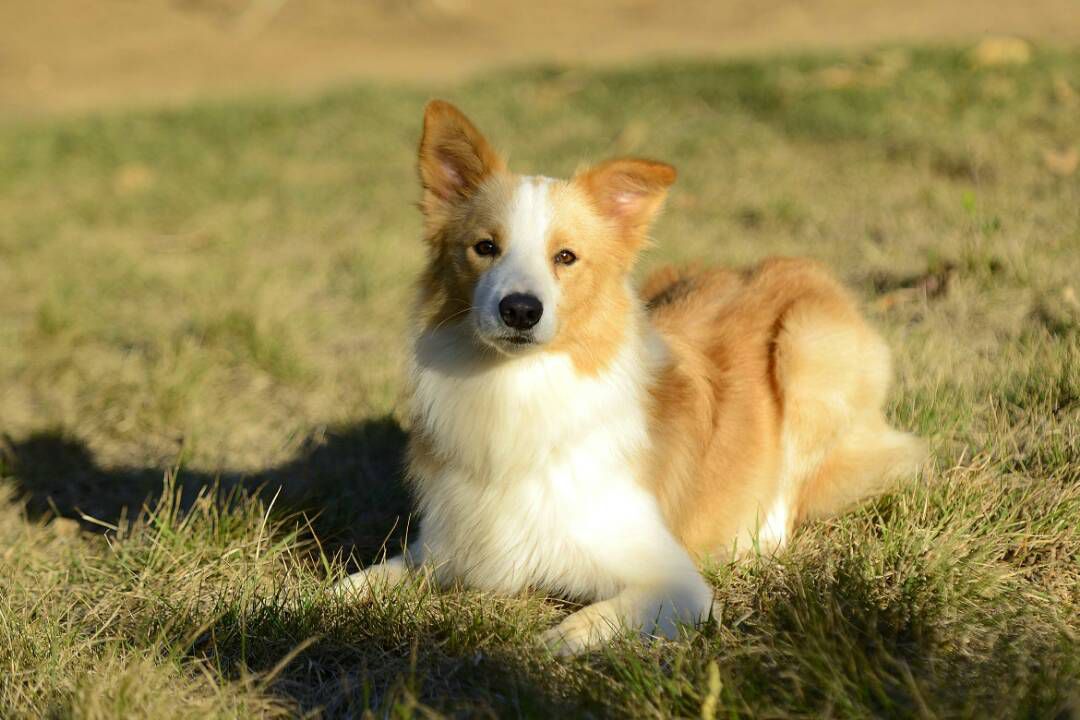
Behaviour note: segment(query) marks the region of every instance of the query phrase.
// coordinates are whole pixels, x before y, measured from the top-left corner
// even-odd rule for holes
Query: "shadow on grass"
[[[373,558],[385,542],[388,549],[397,548],[406,531],[410,502],[403,480],[406,434],[396,420],[384,416],[334,430],[308,441],[294,460],[261,471],[209,473],[180,468],[176,485],[181,488],[181,510],[189,508],[203,488],[217,484],[224,493],[240,488],[269,499],[282,490],[274,509],[281,514],[303,512],[311,518],[314,531],[335,549],[353,550],[361,562]],[[89,529],[136,516],[144,505],[153,507],[161,495],[166,467],[134,467],[106,468],[98,464],[85,443],[58,432],[40,432],[18,441],[0,439],[0,468],[15,481],[17,495],[26,503],[27,513],[33,520],[53,515],[79,520]]]
[[[463,603],[459,612],[433,612],[410,601],[380,604],[342,603],[326,597],[298,606],[233,589],[216,597],[209,626],[206,607],[150,606],[146,614],[160,613],[171,618],[165,636],[174,640],[197,636],[187,652],[229,680],[240,681],[252,672],[266,680],[265,690],[297,710],[332,717],[360,717],[366,708],[381,708],[385,715],[415,716],[418,703],[432,702],[469,715],[497,716],[500,709],[519,715],[550,716],[564,701],[548,688],[535,660],[498,649],[476,652],[475,642],[491,643],[491,634],[509,636],[515,631],[509,620],[496,621],[472,603]],[[396,420],[384,416],[333,430],[309,441],[292,461],[260,471],[208,473],[180,468],[173,489],[165,483],[166,467],[102,467],[86,444],[61,432],[40,432],[20,440],[0,439],[0,475],[13,483],[30,519],[43,520],[56,516],[79,520],[89,532],[103,532],[102,524],[114,525],[156,505],[164,490],[179,492],[181,512],[192,508],[202,490],[217,486],[217,503],[227,506],[231,490],[244,490],[268,501],[282,490],[274,505],[274,515],[285,517],[304,511],[328,554],[340,552],[363,564],[399,547],[407,531],[410,498],[403,481],[406,434]],[[131,642],[145,642],[145,632]]]
[[[205,608],[164,607],[150,609],[170,620],[170,637],[185,637],[199,628],[188,652],[227,679],[241,681],[252,671],[266,680],[265,690],[298,710],[330,717],[359,717],[370,707],[380,716],[425,716],[424,703],[453,716],[594,717],[640,715],[697,715],[708,668],[715,662],[723,691],[718,708],[734,715],[864,716],[971,715],[986,707],[1003,716],[1074,717],[1075,640],[1046,633],[1046,626],[979,610],[961,615],[973,637],[991,643],[985,654],[969,656],[965,646],[951,647],[944,623],[954,613],[952,585],[899,581],[885,601],[890,585],[866,571],[867,556],[814,554],[786,565],[767,565],[770,575],[754,574],[719,590],[743,619],[705,630],[688,643],[671,644],[659,649],[618,649],[563,668],[524,643],[521,613],[491,597],[481,603],[451,595],[384,603],[344,603],[321,597],[300,605],[269,601],[262,595],[219,596],[213,623],[207,626]],[[389,535],[389,548],[404,535],[409,499],[401,480],[405,433],[394,420],[381,417],[338,429],[312,442],[289,463],[253,473],[180,472],[184,506],[190,506],[202,487],[245,488],[268,498],[284,487],[283,513],[303,509],[319,514],[313,529],[337,548],[351,548],[362,562],[373,558]],[[58,433],[40,433],[2,447],[3,474],[14,479],[33,517],[87,515],[113,523],[161,495],[163,470],[159,468],[102,468],[84,444]],[[895,565],[912,574],[929,571],[919,543],[896,550]],[[157,635],[138,630],[131,643],[156,642]],[[1011,683],[1016,693],[1004,699],[995,690]]]
[[[524,715],[545,717],[562,714],[568,701],[548,687],[538,659],[501,649],[492,636],[509,637],[516,631],[508,619],[494,619],[478,605],[466,602],[453,612],[435,612],[412,601],[378,604],[341,603],[325,598],[297,606],[239,593],[218,596],[212,624],[206,625],[206,608],[165,607],[159,611],[172,618],[168,638],[184,638],[200,627],[188,653],[230,680],[239,681],[252,672],[267,679],[265,690],[301,712],[313,712],[328,717],[362,717],[364,709],[377,708],[385,715],[413,716],[425,702],[471,716]],[[308,442],[294,460],[261,471],[209,473],[180,468],[175,482],[182,512],[190,509],[203,489],[218,486],[218,503],[227,503],[230,490],[243,489],[268,501],[281,489],[273,514],[284,516],[304,511],[327,553],[352,554],[353,561],[368,562],[399,547],[407,531],[410,498],[403,481],[406,433],[393,418],[375,418],[334,430]],[[85,443],[59,432],[41,432],[17,441],[0,439],[0,474],[13,482],[31,520],[56,516],[79,520],[90,533],[137,515],[144,506],[154,507],[166,488],[164,467],[102,467]],[[491,648],[482,652],[475,649],[476,642]]]
[[[225,679],[240,680],[252,672],[267,679],[265,690],[301,712],[315,712],[328,717],[359,717],[369,707],[406,716],[416,714],[417,703],[431,702],[472,715],[498,715],[497,708],[546,717],[564,702],[546,687],[534,661],[498,650],[480,653],[470,646],[479,638],[514,633],[508,622],[496,622],[466,602],[459,613],[430,612],[409,601],[379,605],[341,603],[324,598],[300,607],[238,593],[218,596],[214,622],[207,626],[205,608],[166,607],[158,610],[172,618],[168,638],[184,638],[201,626],[188,654],[216,669]],[[284,517],[304,511],[327,553],[341,552],[364,564],[399,547],[406,533],[411,502],[403,480],[406,434],[396,420],[387,417],[365,420],[310,440],[293,461],[260,471],[209,473],[180,468],[173,491],[179,492],[181,511],[189,510],[206,487],[218,487],[217,502],[227,504],[231,490],[244,490],[268,501],[280,491],[273,513]],[[13,483],[30,519],[43,520],[56,516],[79,520],[88,531],[97,532],[137,515],[143,507],[154,507],[166,488],[164,467],[102,467],[85,443],[59,432],[41,432],[16,441],[0,438],[0,474]]]
[[[194,645],[191,655],[224,670],[227,677],[238,680],[245,671],[272,678],[265,689],[289,702],[300,713],[314,713],[321,717],[424,717],[423,706],[455,717],[563,717],[580,715],[583,708],[597,704],[584,693],[552,683],[550,662],[545,662],[541,653],[514,648],[509,623],[466,606],[434,613],[405,598],[397,604],[320,605],[284,611],[272,606],[248,607],[221,617]],[[282,658],[294,657],[282,666]]]

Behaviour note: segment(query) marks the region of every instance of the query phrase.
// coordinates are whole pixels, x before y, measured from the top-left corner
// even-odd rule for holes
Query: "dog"
[[[420,514],[420,530],[402,555],[349,576],[337,586],[342,593],[362,596],[397,584],[420,569],[440,587],[455,583],[506,595],[531,590],[589,603],[539,638],[556,653],[569,655],[602,645],[623,630],[670,638],[710,617],[713,593],[698,567],[780,549],[799,523],[838,512],[917,471],[926,453],[922,440],[889,427],[882,410],[891,375],[890,350],[861,316],[851,295],[819,263],[801,259],[768,259],[751,271],[661,269],[635,291],[630,272],[677,172],[666,163],[634,158],[614,159],[580,171],[570,180],[514,174],[475,126],[453,105],[436,99],[426,106],[418,158],[427,259],[413,313],[409,473]]]

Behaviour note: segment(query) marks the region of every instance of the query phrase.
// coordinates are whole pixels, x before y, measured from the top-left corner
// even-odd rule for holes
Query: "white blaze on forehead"
[[[548,251],[548,240],[554,220],[554,208],[551,201],[550,190],[554,181],[550,177],[526,176],[520,179],[510,204],[505,222],[505,232],[507,243],[507,253],[501,268],[496,268],[496,272],[506,273],[499,284],[510,292],[524,292],[536,295],[547,305],[555,302],[556,285]]]
[[[536,176],[525,176],[520,179],[511,202],[506,230],[510,245],[510,253],[520,255],[534,255],[538,253],[546,258],[547,252],[546,248],[548,235],[553,221],[553,209],[550,199],[550,187],[553,181],[549,178]]]

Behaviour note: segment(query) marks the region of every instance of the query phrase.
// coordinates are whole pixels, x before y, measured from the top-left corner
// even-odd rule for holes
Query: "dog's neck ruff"
[[[597,375],[581,375],[566,354],[542,352],[514,359],[477,356],[473,340],[457,330],[442,330],[419,336],[413,371],[413,433],[419,433],[437,473],[415,477],[422,520],[421,540],[443,566],[445,575],[484,589],[513,592],[532,586],[570,595],[586,596],[615,591],[616,580],[596,559],[596,548],[626,531],[613,532],[612,522],[658,523],[656,504],[640,482],[649,454],[649,387],[666,357],[666,347],[641,316],[636,314],[614,359]]]
[[[512,482],[516,476],[601,431],[622,445],[638,447],[648,443],[643,434],[650,384],[667,357],[665,345],[639,313],[627,321],[626,336],[612,360],[598,373],[586,375],[578,372],[568,354],[544,352],[510,358],[479,349],[464,327],[446,328],[421,334],[417,340],[413,369],[413,432],[421,432],[441,460],[476,475],[477,481]]]

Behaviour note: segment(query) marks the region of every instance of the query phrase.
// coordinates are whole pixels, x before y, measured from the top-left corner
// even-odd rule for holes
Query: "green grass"
[[[401,371],[411,283],[422,258],[413,163],[424,92],[370,87],[348,89],[306,102],[258,100],[0,126],[0,640],[0,715],[7,717],[239,717],[303,713],[407,717],[436,715],[1069,717],[1080,711],[1080,173],[1054,174],[1043,157],[1080,143],[1080,54],[1039,49],[1030,65],[974,69],[961,51],[893,49],[874,53],[727,64],[681,64],[608,72],[552,68],[493,75],[448,92],[524,171],[566,175],[583,161],[632,152],[673,161],[681,176],[643,266],[697,260],[741,265],[777,252],[821,257],[855,288],[895,349],[898,381],[889,409],[897,423],[931,439],[935,460],[923,479],[852,513],[805,527],[780,556],[717,569],[718,622],[683,643],[620,643],[604,653],[563,663],[537,650],[530,640],[569,609],[541,598],[501,598],[409,587],[377,604],[358,606],[331,598],[327,584],[351,562],[368,562],[407,533],[408,498],[399,481],[404,430]]]

